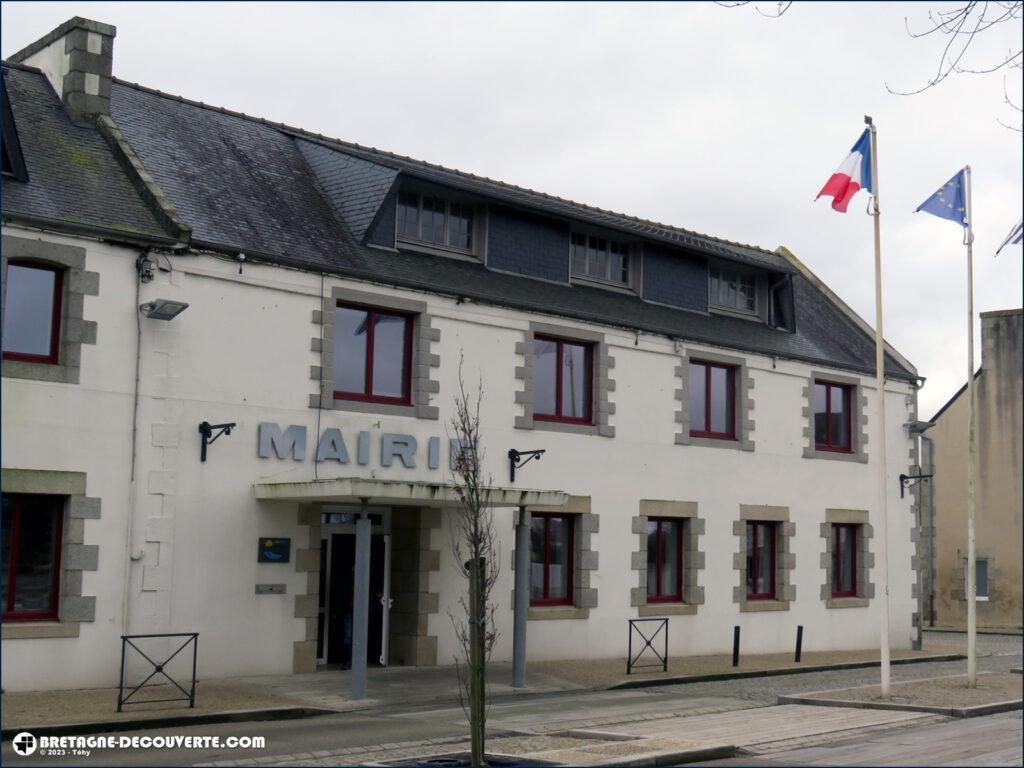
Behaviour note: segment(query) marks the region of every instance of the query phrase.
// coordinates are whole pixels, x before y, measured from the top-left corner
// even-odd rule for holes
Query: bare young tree
[[[484,475],[482,468],[484,456],[480,422],[480,408],[483,397],[482,377],[473,396],[467,392],[463,377],[463,357],[460,353],[458,393],[454,397],[455,412],[450,423],[451,437],[458,447],[452,471],[453,481],[459,504],[453,514],[451,526],[451,550],[457,568],[466,580],[467,587],[459,601],[459,615],[448,613],[462,654],[455,659],[459,683],[460,703],[470,723],[472,765],[484,765],[487,706],[486,667],[497,639],[495,627],[495,605],[490,599],[499,572],[500,550],[493,531],[493,516],[490,504],[492,477]]]

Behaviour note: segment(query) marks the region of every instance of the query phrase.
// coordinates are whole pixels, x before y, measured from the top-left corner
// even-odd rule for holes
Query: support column
[[[525,506],[520,506],[516,528],[516,547],[514,581],[514,619],[513,642],[513,687],[522,688],[526,686],[526,654],[527,616],[529,608],[530,536],[528,514]]]
[[[356,525],[353,609],[352,648],[351,671],[351,690],[350,697],[354,700],[365,699],[366,693],[369,591],[371,540],[371,521],[367,511],[368,499],[361,500],[360,513]]]

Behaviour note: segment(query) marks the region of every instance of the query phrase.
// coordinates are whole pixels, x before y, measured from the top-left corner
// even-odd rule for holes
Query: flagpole
[[[865,123],[869,126],[871,142],[872,204],[871,214],[874,220],[874,249],[876,314],[875,321],[876,363],[876,393],[878,404],[878,465],[879,469],[878,498],[879,524],[880,528],[878,577],[881,595],[880,646],[881,696],[887,699],[890,693],[889,593],[888,564],[888,527],[886,477],[887,473],[886,449],[885,388],[880,238],[880,216],[877,139],[876,128],[870,116],[865,116]]]
[[[976,434],[974,390],[973,276],[973,224],[971,202],[972,189],[971,168],[968,164],[965,171],[967,234],[966,240],[967,252],[968,336],[967,352],[968,448],[967,484],[967,569],[965,590],[967,599],[967,667],[968,687],[976,688],[976,574],[975,541],[975,480]]]

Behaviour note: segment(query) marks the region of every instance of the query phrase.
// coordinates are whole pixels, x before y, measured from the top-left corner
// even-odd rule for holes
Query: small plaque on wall
[[[255,592],[257,595],[266,594],[286,594],[286,584],[255,584]]]
[[[265,563],[288,563],[290,560],[290,538],[282,538],[264,537],[259,540],[258,551],[258,562]]]

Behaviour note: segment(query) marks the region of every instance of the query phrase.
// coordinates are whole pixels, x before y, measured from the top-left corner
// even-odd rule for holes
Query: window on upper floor
[[[814,386],[815,445],[817,450],[847,452],[852,451],[851,432],[851,410],[852,386],[842,385],[816,380]]]
[[[735,416],[735,366],[699,361],[690,361],[689,366],[689,413],[690,436],[695,437],[706,437],[732,440],[736,439]]]
[[[728,267],[712,266],[709,270],[709,305],[714,308],[722,309],[756,316],[759,312],[757,292],[757,281],[755,275],[745,271]]]
[[[647,602],[681,602],[683,598],[683,528],[686,520],[682,518],[648,518],[647,529]]]
[[[573,601],[574,535],[575,515],[531,513],[531,540],[530,601],[532,605],[571,605]]]
[[[596,280],[622,286],[629,286],[631,265],[629,245],[601,235],[571,232],[571,270],[574,277]]]
[[[592,423],[593,362],[593,344],[542,336],[535,336],[533,343],[533,378],[534,418],[540,420],[587,424]]]
[[[59,361],[63,283],[63,272],[61,268],[39,263],[13,261],[8,264],[3,323],[2,357],[9,360],[56,365]]]
[[[776,562],[775,555],[777,522],[746,521],[746,582],[747,600],[768,600],[775,599],[775,570]]]
[[[475,228],[476,213],[473,206],[450,200],[440,196],[406,191],[398,194],[396,230],[397,240],[421,243],[437,247],[471,253],[476,249]]]
[[[2,620],[7,621],[40,621],[57,619],[60,588],[60,555],[64,497],[32,494],[3,494],[0,518],[2,529]]]
[[[335,310],[333,368],[334,397],[338,399],[407,405],[411,403],[411,375],[413,316],[397,312],[353,305],[338,304]]]

